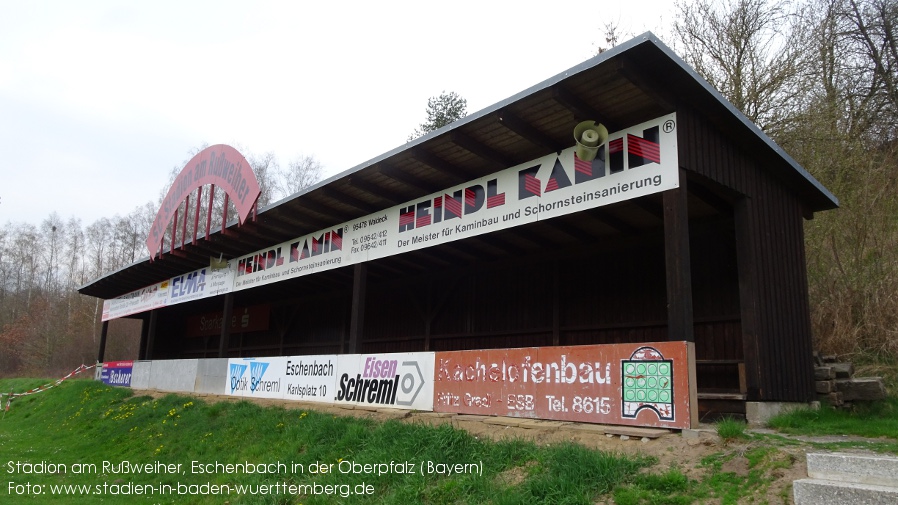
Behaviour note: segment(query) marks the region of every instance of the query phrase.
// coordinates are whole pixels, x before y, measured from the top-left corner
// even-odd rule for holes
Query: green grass
[[[819,410],[805,409],[797,409],[774,417],[768,422],[769,426],[784,433],[804,435],[852,435],[861,437],[898,439],[898,398],[890,397],[885,400],[868,404],[857,404],[850,410],[836,409],[822,404]]]
[[[702,493],[697,488],[697,483],[688,479],[677,469],[672,469],[660,475],[649,474],[639,477],[634,484],[627,486],[621,486],[615,489],[613,496],[616,505],[689,505],[699,498],[695,493]]]
[[[612,499],[619,505],[679,505],[710,502],[726,504],[763,500],[777,471],[794,465],[794,458],[782,448],[804,443],[774,435],[747,434],[744,423],[728,420],[717,425],[719,435],[730,443],[699,463],[683,462],[666,470],[654,469],[651,457],[613,455],[572,444],[541,446],[519,440],[485,441],[447,425],[432,427],[411,422],[383,422],[336,416],[309,410],[263,407],[246,401],[209,403],[191,397],[170,395],[157,399],[133,396],[130,389],[112,388],[91,380],[73,380],[49,391],[16,399],[0,421],[0,470],[7,482],[0,482],[0,503],[160,503],[303,504],[348,503],[381,504],[487,504],[506,505],[524,503],[591,504]],[[27,496],[10,493],[9,482],[46,486],[65,484],[88,485],[179,484],[331,485],[335,494],[297,494],[162,496]],[[783,430],[810,434],[849,433],[865,436],[892,436],[879,444],[898,453],[897,400],[850,412],[830,411],[795,412],[778,418]],[[279,475],[219,473],[200,475],[191,473],[191,461],[206,463],[286,463],[289,472]],[[103,462],[182,464],[183,473],[116,473],[102,468]],[[412,463],[416,473],[340,473],[348,464]],[[10,473],[9,461],[64,464],[68,471],[44,474]],[[476,473],[420,474],[429,464],[475,465]],[[44,384],[47,380],[0,379],[0,391],[22,391]],[[364,483],[374,494],[340,496]],[[96,472],[74,473],[77,464],[98,465]],[[314,474],[310,472],[313,463],[319,463],[332,472]],[[684,471],[694,464],[700,477],[689,479]],[[294,463],[302,465],[301,471],[292,471]]]
[[[436,427],[395,421],[377,422],[310,411],[259,406],[248,401],[211,403],[172,394],[159,399],[132,396],[130,389],[112,388],[91,380],[73,380],[49,391],[13,400],[12,406],[0,423],[0,451],[6,482],[0,482],[0,501],[7,503],[172,503],[288,504],[361,503],[367,504],[468,503],[531,503],[590,504],[653,463],[649,458],[612,455],[568,443],[543,448],[524,441],[487,442],[447,425]],[[32,496],[18,495],[9,483],[40,485],[49,494],[51,485],[210,484],[316,484],[334,486],[335,494],[231,496]],[[219,473],[198,475],[191,473],[191,461],[206,463],[286,463],[288,472],[279,475]],[[180,465],[184,473],[115,473],[102,462]],[[411,463],[416,473],[340,473],[353,464]],[[67,471],[39,474],[10,473],[7,461],[65,465]],[[47,381],[14,379],[0,381],[0,391],[22,391]],[[420,473],[431,462],[470,471],[452,475]],[[364,483],[374,494],[340,496]],[[309,465],[321,463],[332,472],[311,474]],[[96,465],[96,471],[75,474],[76,465]],[[519,473],[520,479],[507,478]]]
[[[726,418],[718,421],[716,428],[718,436],[726,442],[729,442],[746,437],[745,430],[747,426],[745,422],[743,421],[731,418]]]
[[[629,483],[618,486],[613,494],[616,505],[684,505],[711,501],[726,505],[755,501],[766,494],[776,471],[790,467],[795,463],[794,457],[771,446],[755,446],[750,444],[737,450],[716,453],[703,459],[698,467],[706,472],[701,480],[689,479],[677,468],[671,468],[666,473],[641,475]],[[726,465],[736,466],[737,459],[743,471],[735,471]]]

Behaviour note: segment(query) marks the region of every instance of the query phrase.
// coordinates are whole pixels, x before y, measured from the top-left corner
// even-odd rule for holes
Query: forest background
[[[840,199],[840,209],[821,213],[805,223],[810,302],[816,349],[824,353],[847,355],[859,362],[893,365],[898,361],[898,32],[898,0],[801,0],[790,2],[759,0],[698,0],[677,2],[675,22],[661,38],[751,120]],[[166,188],[161,188],[159,200],[138,206],[128,213],[86,224],[76,217],[65,219],[53,212],[39,224],[8,222],[0,226],[0,376],[54,376],[95,360],[101,324],[102,300],[77,294],[76,288],[145,257],[142,245]],[[245,154],[261,183],[260,207],[318,182],[323,169],[314,156],[303,156],[281,165],[275,153],[255,154],[236,146]],[[117,320],[110,323],[107,359],[135,359],[140,329],[138,321]],[[612,24],[596,27],[605,34],[599,52],[629,37]],[[198,146],[172,169],[171,181],[191,156],[206,146]],[[220,219],[222,200],[216,200],[213,215]],[[410,138],[419,135],[426,122]]]

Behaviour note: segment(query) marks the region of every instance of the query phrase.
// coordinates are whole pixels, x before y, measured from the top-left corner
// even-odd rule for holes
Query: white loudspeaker
[[[592,161],[596,157],[599,147],[607,141],[608,133],[607,128],[603,125],[592,120],[588,120],[579,123],[574,129],[573,135],[577,145],[576,152],[578,158],[584,161]]]
[[[221,256],[217,259],[213,257],[210,257],[210,266],[211,270],[219,270],[228,268],[228,260],[225,260],[221,257],[224,255],[219,255]]]

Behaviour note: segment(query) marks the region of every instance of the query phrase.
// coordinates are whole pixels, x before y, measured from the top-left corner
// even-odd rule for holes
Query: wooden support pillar
[[[221,333],[220,335],[218,357],[221,358],[227,358],[230,336],[231,322],[233,311],[233,293],[227,293],[224,298],[224,302]]]
[[[756,261],[754,255],[753,242],[752,203],[749,198],[743,198],[734,205],[734,213],[736,240],[736,248],[739,290],[740,312],[743,349],[744,369],[744,384],[749,402],[761,400],[760,371],[758,340],[758,303],[756,273]]]
[[[150,311],[149,325],[145,350],[143,359],[149,360],[153,359],[153,351],[158,315],[158,309]]]
[[[553,262],[553,301],[552,299],[553,307],[552,338],[552,346],[559,346],[561,340],[560,317],[560,294],[559,263],[557,260]]]
[[[150,321],[150,317],[152,317],[152,311],[149,316],[142,319],[141,332],[138,351],[138,360],[146,360],[146,348],[149,332]]]
[[[428,280],[427,287],[427,294],[425,316],[424,315],[425,323],[424,345],[423,349],[425,352],[430,351],[430,342],[432,327],[432,322],[434,318],[434,307],[433,292],[434,284],[432,280]]]
[[[359,263],[354,266],[354,277],[349,337],[349,343],[347,351],[351,355],[359,352],[359,343],[364,333],[364,323],[366,292],[367,270],[367,265],[364,263]]]
[[[109,322],[108,320],[102,322],[100,341],[99,346],[98,353],[97,362],[101,363],[104,361],[105,347],[107,338]]]
[[[679,178],[679,188],[663,192],[665,257],[668,312],[668,340],[672,340],[694,342],[693,311],[693,300],[692,296],[687,189],[687,182],[684,172],[680,169]]]

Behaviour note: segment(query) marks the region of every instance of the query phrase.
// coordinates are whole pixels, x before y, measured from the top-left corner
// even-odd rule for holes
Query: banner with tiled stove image
[[[696,420],[694,378],[694,345],[686,342],[654,342],[646,343],[437,352],[435,358],[434,411],[596,423],[671,428],[689,428]]]

